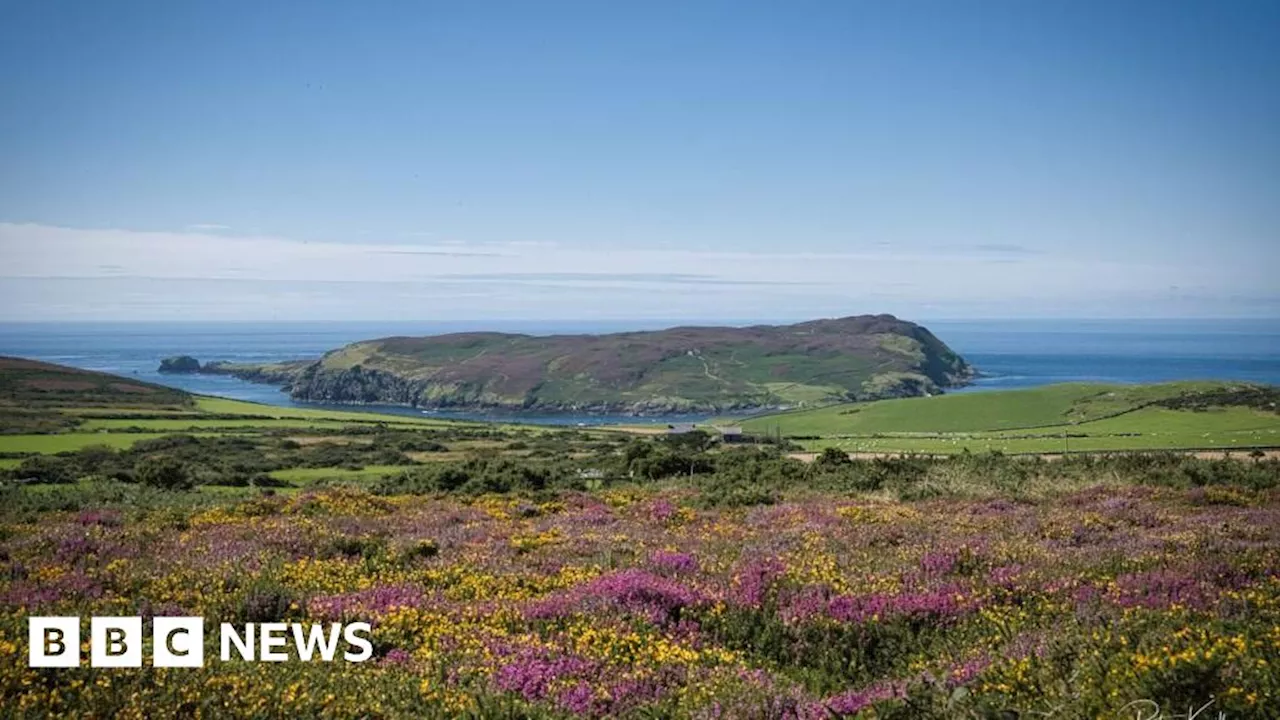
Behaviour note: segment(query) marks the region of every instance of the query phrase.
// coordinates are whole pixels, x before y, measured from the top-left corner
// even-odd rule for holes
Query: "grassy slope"
[[[256,418],[236,419],[214,418],[203,418],[197,416],[189,418],[136,419],[90,419],[79,427],[85,431],[96,431],[119,432],[135,428],[150,431],[160,431],[175,432],[227,430],[232,431],[266,429],[340,429],[351,426],[351,423],[333,420],[313,420],[293,418],[267,419]],[[407,428],[420,427],[413,424],[403,424]]]
[[[70,432],[69,433],[25,435],[0,435],[0,453],[31,453],[46,454],[73,451],[89,446],[103,445],[115,448],[127,448],[140,441],[162,437],[170,433],[159,432],[149,433]],[[216,433],[192,433],[196,435],[210,435]]]
[[[126,449],[138,442],[180,432],[204,436],[253,433],[264,429],[333,430],[353,425],[381,424],[404,430],[480,425],[430,418],[340,410],[281,407],[214,397],[194,396],[178,390],[105,374],[21,359],[0,357],[0,427],[9,434],[0,433],[0,453],[28,453],[47,454],[72,451],[95,444]],[[20,460],[7,457],[2,466],[15,466]],[[34,419],[52,420],[36,430]]]
[[[800,443],[812,450],[832,446],[851,451],[939,453],[994,450],[1028,453],[1095,450],[1192,449],[1280,446],[1280,415],[1239,406],[1198,412],[1144,406],[1154,401],[1223,386],[1219,383],[1195,382],[1140,386],[1068,384],[1025,390],[886,401],[857,405],[840,405],[815,410],[760,417],[744,422],[748,430],[808,438]]]
[[[947,432],[1003,429],[1058,424],[1074,402],[1086,394],[1098,390],[1093,386],[1059,386],[1043,390],[1000,393],[952,395],[930,398],[914,398],[862,404],[841,404],[814,410],[767,416],[746,421],[743,426],[749,431],[780,430],[785,435],[817,436],[830,435],[851,435],[893,432]]]
[[[840,404],[812,410],[764,416],[746,421],[743,425],[749,430],[760,432],[780,428],[784,435],[855,435],[879,433],[927,433],[988,431],[1052,426],[1090,421],[1127,411],[1152,401],[1210,387],[1217,384],[1188,382],[1145,386],[1119,386],[1099,384],[1070,383],[1020,390],[947,395],[930,398],[912,398],[861,404]]]
[[[79,370],[52,366],[37,368],[42,378],[51,374],[69,382],[54,387],[64,391],[38,407],[38,419],[54,419],[33,430],[32,411],[10,402],[0,402],[0,454],[33,455],[65,453],[96,445],[126,450],[139,442],[181,433],[207,437],[236,437],[261,440],[263,432],[283,430],[300,437],[315,433],[316,438],[296,437],[301,442],[370,444],[369,435],[344,433],[355,426],[365,430],[376,424],[397,432],[454,429],[465,434],[470,431],[512,430],[521,438],[535,437],[555,430],[520,426],[451,421],[431,418],[328,409],[279,407],[212,397],[191,396],[179,391],[163,391],[173,404],[158,405],[136,401],[137,392],[108,397],[97,388],[117,382],[113,377],[92,375],[82,382]],[[366,482],[413,466],[371,465],[355,470],[343,467],[309,468],[294,467],[271,474],[294,485],[277,490],[286,493],[321,481]],[[460,460],[476,449],[502,450],[506,440],[450,440],[450,452],[409,452],[416,461]],[[205,486],[199,492],[204,495],[248,496],[257,492],[253,488]],[[14,365],[0,370],[0,377],[15,394]],[[24,460],[20,457],[0,457],[0,471],[19,466]],[[25,486],[32,492],[44,492],[41,485]],[[52,494],[64,492],[68,486],[53,486]],[[17,388],[23,392],[33,392],[32,388]]]
[[[202,396],[196,398],[196,407],[203,413],[244,415],[282,419],[296,419],[322,421],[361,422],[381,422],[391,424],[408,424],[424,426],[442,426],[456,424],[456,421],[451,421],[402,415],[310,408],[284,407],[223,398]]]
[[[343,425],[369,423],[378,423],[400,429],[466,427],[483,427],[512,430],[527,429],[538,431],[538,427],[526,424],[457,420],[372,412],[274,406],[222,398],[201,396],[196,398],[197,407],[204,412],[226,415],[230,414],[288,420],[292,419],[305,420],[321,423],[338,423]]]
[[[479,423],[464,423],[369,413],[269,407],[248,403],[201,397],[196,402],[203,409],[211,409],[221,415],[244,414],[246,419],[204,418],[198,416],[136,419],[128,418],[95,418],[87,420],[73,431],[53,434],[0,434],[0,453],[59,453],[96,445],[127,449],[140,440],[152,439],[173,433],[186,433],[201,436],[246,434],[261,430],[295,429],[299,431],[341,429],[356,423],[382,423],[392,428],[405,430],[483,425]],[[282,417],[263,419],[272,410],[283,410]],[[499,425],[484,425],[485,427],[508,428],[517,426]],[[145,432],[129,432],[130,428],[141,428]],[[135,407],[134,412],[144,411]]]
[[[142,407],[150,409],[185,409],[191,406],[191,396],[179,390],[109,374],[84,370],[26,359],[0,356],[0,407],[6,406],[27,409],[52,407],[73,403],[80,406],[117,406]]]
[[[1087,425],[1073,430],[1070,436],[1042,434],[1034,437],[994,434],[961,434],[926,437],[911,436],[848,438],[826,438],[800,442],[805,450],[816,451],[831,446],[851,452],[869,452],[946,454],[962,452],[967,449],[971,452],[999,451],[1006,453],[1044,453],[1167,450],[1206,450],[1280,447],[1280,424],[1273,424],[1272,428],[1243,430],[1216,426],[1212,421],[1193,430],[1149,432],[1123,435],[1091,432]],[[1232,408],[1231,413],[1256,416],[1253,411]]]
[[[826,401],[866,390],[865,382],[908,374],[929,375],[941,385],[967,370],[963,362],[924,328],[887,316],[867,316],[781,326],[672,328],[668,330],[597,335],[532,336],[491,333],[466,333],[421,338],[397,337],[355,343],[327,354],[317,365],[319,372],[293,387],[301,396],[356,399],[392,394],[398,402],[521,405],[528,403],[537,407],[596,406],[622,407],[647,403],[670,407],[757,405]],[[414,385],[409,391],[351,373],[356,368],[381,372]]]
[[[750,432],[772,432],[776,426],[786,435],[818,437],[802,443],[811,450],[834,445],[852,451],[958,452],[963,449],[1013,452],[1248,447],[1280,447],[1280,415],[1239,407],[1198,412],[1141,406],[1156,400],[1217,387],[1222,383],[1175,383],[1149,386],[1061,385],[1017,391],[965,394],[836,406],[756,418],[743,423]],[[94,445],[125,447],[175,431],[202,435],[243,434],[267,429],[330,430],[353,424],[384,423],[399,429],[454,427],[481,424],[351,411],[279,407],[219,398],[188,396],[177,391],[155,394],[112,388],[117,383],[132,384],[130,380],[41,364],[33,369],[10,360],[0,378],[7,381],[9,405],[0,405],[0,421],[20,408],[14,403],[21,393],[46,393],[40,383],[27,387],[13,383],[14,375],[69,381],[53,384],[56,397],[40,394],[42,412],[83,418],[81,426],[54,433],[0,435],[0,453],[57,453]],[[82,387],[81,393],[61,397],[70,387]],[[132,418],[120,414],[157,416]],[[66,407],[50,401],[64,399]],[[124,432],[137,427],[145,432]]]
[[[305,484],[321,480],[376,480],[384,475],[404,470],[412,466],[382,465],[372,465],[356,470],[341,468],[292,468],[274,471],[269,474],[278,479],[300,484]]]

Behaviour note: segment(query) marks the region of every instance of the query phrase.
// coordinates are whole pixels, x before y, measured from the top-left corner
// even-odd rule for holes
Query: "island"
[[[159,365],[158,372],[165,374],[191,374],[201,372],[202,367],[199,361],[195,358],[188,355],[181,355],[163,359]]]
[[[969,382],[975,373],[964,359],[921,325],[883,314],[816,320],[787,325],[757,325],[745,327],[678,327],[657,331],[542,336],[492,332],[469,332],[420,337],[390,337],[351,343],[315,359],[266,364],[195,362],[196,372],[229,375],[251,381],[280,385],[296,401],[332,404],[387,404],[422,408],[627,414],[637,415],[754,411],[846,401],[934,395]]]

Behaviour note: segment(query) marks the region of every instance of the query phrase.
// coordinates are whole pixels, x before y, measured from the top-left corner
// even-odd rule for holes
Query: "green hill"
[[[1131,386],[1072,383],[1017,390],[961,394],[930,398],[908,398],[861,404],[840,404],[817,409],[778,414],[750,420],[744,424],[748,429],[779,428],[784,434],[797,435],[926,432],[968,432],[1052,426],[1101,418],[1162,399],[1219,387],[1221,383],[1205,382]]]
[[[33,360],[0,356],[0,434],[60,432],[76,425],[78,421],[54,408],[69,407],[98,409],[120,407],[142,408],[152,411],[172,411],[194,407],[193,398],[182,391],[104,373],[88,371]]]
[[[84,407],[126,405],[132,407],[190,407],[194,404],[189,394],[172,388],[99,372],[90,371],[26,359],[0,356],[0,406],[8,410],[73,405]]]
[[[1244,383],[1182,382],[1132,386],[1072,383],[1027,389],[838,405],[757,417],[742,423],[748,432],[796,437],[810,450],[833,446],[852,451],[885,452],[947,452],[993,450],[1009,452],[1050,452],[1064,450],[1199,449],[1242,447],[1272,447],[1280,445],[1280,389]]]
[[[588,335],[537,336],[499,333],[464,333],[425,337],[393,337],[355,343],[333,351],[316,362],[265,367],[211,363],[202,371],[228,373],[249,379],[285,384],[297,400],[333,403],[387,403],[426,407],[502,408],[516,410],[647,413],[732,410],[848,400],[933,394],[968,380],[972,373],[967,363],[924,327],[885,314],[813,321],[783,326],[719,327],[680,327],[659,331]]]

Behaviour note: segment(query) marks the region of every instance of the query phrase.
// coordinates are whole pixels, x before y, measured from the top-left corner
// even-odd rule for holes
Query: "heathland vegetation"
[[[1208,707],[1231,718],[1278,718],[1280,648],[1280,462],[1260,450],[1225,456],[1142,452],[1019,457],[988,452],[857,458],[832,445],[802,461],[789,435],[829,432],[1004,433],[1166,416],[1189,424],[1241,413],[1274,416],[1273,389],[1221,384],[1128,389],[1067,387],[1035,395],[992,394],[848,405],[757,420],[755,443],[725,444],[708,432],[637,434],[605,428],[559,429],[269,406],[193,396],[69,369],[9,362],[0,379],[0,461],[8,465],[0,491],[0,691],[7,717],[156,717],[157,710],[186,717],[323,718],[786,718],[1123,717]],[[376,655],[368,664],[208,662],[203,669],[43,670],[24,667],[28,615],[134,615],[203,615],[207,623],[371,621]]]

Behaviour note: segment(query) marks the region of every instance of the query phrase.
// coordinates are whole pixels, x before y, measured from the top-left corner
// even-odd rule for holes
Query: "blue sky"
[[[794,318],[887,311],[907,317],[1278,317],[1280,308],[1280,2],[990,0],[783,2],[83,2],[8,1],[0,9],[0,192],[0,320]]]

